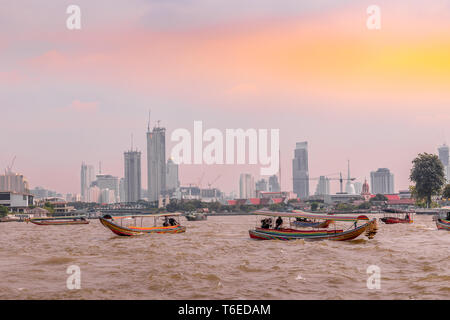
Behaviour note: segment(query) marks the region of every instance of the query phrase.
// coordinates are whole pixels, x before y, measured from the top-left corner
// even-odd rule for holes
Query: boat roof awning
[[[361,220],[369,220],[368,216],[363,215],[357,216],[332,215],[326,214],[317,214],[309,213],[299,210],[293,210],[293,212],[277,212],[261,210],[256,210],[258,211],[251,212],[256,215],[260,215],[278,217],[300,218],[313,219],[327,220],[336,221],[345,221],[349,222]]]
[[[174,212],[172,213],[159,213],[155,214],[137,215],[118,216],[113,216],[113,219],[117,219],[132,218],[157,217],[165,217],[176,216],[180,216],[183,214],[180,212]]]

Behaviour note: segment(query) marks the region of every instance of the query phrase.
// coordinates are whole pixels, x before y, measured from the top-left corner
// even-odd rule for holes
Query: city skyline
[[[146,144],[144,116],[149,108],[163,123],[169,135],[174,129],[190,127],[194,120],[201,120],[210,128],[280,128],[282,190],[292,190],[292,151],[297,141],[309,141],[309,175],[315,177],[334,172],[346,172],[347,158],[352,160],[352,174],[361,182],[376,168],[388,168],[395,174],[396,190],[407,189],[412,159],[420,152],[436,153],[437,147],[450,138],[448,129],[450,97],[450,70],[449,57],[450,13],[448,0],[431,3],[416,1],[379,1],[382,12],[382,29],[375,31],[366,30],[366,6],[356,1],[345,1],[337,5],[329,1],[309,5],[298,1],[277,2],[264,0],[255,7],[242,5],[236,1],[222,1],[213,8],[202,1],[196,1],[193,10],[188,10],[181,1],[167,7],[159,1],[135,0],[135,6],[114,5],[105,10],[104,4],[80,0],[78,4],[83,12],[83,30],[70,31],[65,28],[66,4],[43,1],[26,5],[33,14],[32,20],[13,0],[1,3],[2,20],[6,27],[0,30],[3,40],[0,80],[2,116],[6,120],[0,131],[9,138],[1,142],[0,168],[5,168],[16,155],[15,170],[26,176],[31,188],[39,186],[65,193],[79,193],[79,162],[103,163],[103,171],[121,177],[123,169],[121,150],[126,150],[130,131],[135,135],[135,143],[145,154]],[[237,182],[241,172],[249,172],[257,179],[259,166],[190,166],[180,165],[180,180],[183,185],[195,180],[205,171],[205,181],[212,181],[220,170],[222,190],[238,192]],[[339,186],[333,181],[329,187],[335,193]],[[147,176],[143,174],[142,184],[147,186]],[[169,23],[162,16],[172,18],[176,23]],[[167,139],[167,150],[174,145]]]

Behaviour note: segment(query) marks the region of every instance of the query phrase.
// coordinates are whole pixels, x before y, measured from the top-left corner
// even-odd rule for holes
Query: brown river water
[[[90,220],[90,225],[60,226],[41,226],[19,222],[0,223],[0,299],[450,299],[450,232],[437,229],[430,215],[417,215],[413,224],[386,225],[379,221],[379,229],[374,239],[368,240],[364,235],[353,241],[343,242],[326,241],[310,242],[299,240],[289,242],[251,240],[247,231],[255,226],[256,220],[254,216],[209,217],[206,221],[189,222],[182,218],[182,224],[187,226],[187,232],[182,234],[159,234],[131,237],[119,237],[101,225],[98,220]],[[66,282],[68,277],[67,268],[74,264],[81,269],[80,289],[68,290]],[[368,289],[367,280],[369,276],[367,269],[371,264],[380,267],[380,289]]]

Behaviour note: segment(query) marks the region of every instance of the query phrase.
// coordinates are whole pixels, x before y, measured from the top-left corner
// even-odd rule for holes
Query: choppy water
[[[301,240],[289,242],[250,240],[247,230],[255,226],[255,216],[234,216],[229,217],[208,217],[207,221],[189,222],[181,219],[188,229],[185,234],[162,234],[134,237],[120,237],[103,227],[98,220],[91,220],[90,225],[66,226],[40,226],[23,223],[0,223],[0,299],[450,299],[450,232],[437,230],[431,216],[417,216],[414,224],[383,225],[380,221],[378,233],[372,241],[362,236],[356,240],[348,242],[323,241],[319,242],[305,242]],[[81,270],[81,290],[67,290],[66,280],[69,276],[66,272],[69,265],[78,265]],[[378,265],[381,271],[381,289],[367,289],[368,265]]]

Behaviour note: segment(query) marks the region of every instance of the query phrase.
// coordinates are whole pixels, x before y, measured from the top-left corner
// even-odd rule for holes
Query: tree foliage
[[[4,217],[9,213],[8,209],[4,206],[1,206],[0,204],[0,217]]]
[[[433,154],[424,153],[419,155],[412,161],[413,165],[410,175],[410,180],[415,183],[414,191],[416,199],[425,201],[428,207],[432,204],[432,196],[439,195],[445,182],[445,178],[444,167],[438,156]]]
[[[449,184],[445,185],[445,186],[443,190],[442,198],[449,199],[450,197],[450,184]]]
[[[372,198],[368,201],[388,201],[388,199],[385,195],[381,194],[376,194],[375,197]]]

